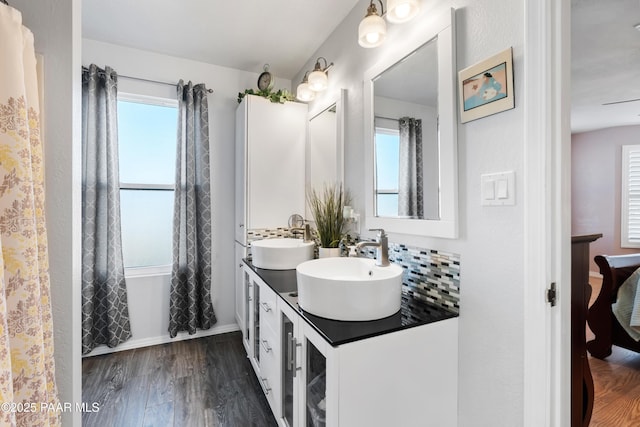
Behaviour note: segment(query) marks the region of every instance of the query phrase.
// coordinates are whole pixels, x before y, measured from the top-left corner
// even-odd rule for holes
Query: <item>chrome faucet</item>
[[[290,230],[295,236],[296,232],[302,232],[303,234],[303,241],[305,242],[309,242],[313,240],[311,235],[311,231],[309,223],[305,223],[303,227],[294,227],[290,228]]]
[[[376,247],[376,266],[389,266],[390,264],[388,256],[388,240],[387,235],[383,229],[371,229],[368,231],[378,231],[377,238],[375,242],[359,242],[356,246],[356,251],[358,251],[362,248],[367,246],[372,247]]]

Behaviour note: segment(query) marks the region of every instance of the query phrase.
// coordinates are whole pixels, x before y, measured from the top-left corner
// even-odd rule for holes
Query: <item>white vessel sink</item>
[[[377,267],[374,259],[337,257],[319,259],[303,262],[297,266],[298,305],[304,310],[312,314],[329,319],[348,321],[364,321],[380,319],[394,314],[400,310],[402,278],[403,268],[395,264],[385,267]]]
[[[251,243],[252,263],[255,267],[259,268],[275,270],[284,270],[295,269],[298,264],[305,261],[313,259],[315,242],[305,242],[301,239],[285,238],[275,238],[255,241]]]

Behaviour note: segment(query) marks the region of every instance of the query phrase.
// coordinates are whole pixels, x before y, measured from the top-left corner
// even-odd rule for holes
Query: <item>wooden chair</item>
[[[596,338],[587,343],[587,349],[592,356],[603,360],[612,353],[611,345],[616,345],[640,353],[640,343],[631,338],[621,326],[612,311],[612,305],[617,299],[617,291],[624,282],[636,269],[640,268],[640,254],[610,256],[602,255],[596,256],[594,260],[598,266],[603,277],[602,287],[597,298],[588,311],[587,320],[589,326]]]

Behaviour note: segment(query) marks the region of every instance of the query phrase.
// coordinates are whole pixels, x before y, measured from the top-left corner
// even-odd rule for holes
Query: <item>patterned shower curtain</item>
[[[207,89],[203,83],[193,86],[190,81],[186,86],[181,79],[178,85],[177,94],[179,105],[175,195],[173,227],[173,259],[170,296],[170,317],[169,332],[171,337],[175,337],[179,331],[187,331],[191,334],[195,334],[197,328],[208,329],[217,322],[211,299],[211,271],[212,253],[209,142]]]
[[[402,116],[399,120],[399,178],[398,211],[398,215],[414,218],[424,218],[423,171],[422,138],[422,120]]]
[[[60,412],[43,410],[44,404],[56,406],[58,401],[55,379],[53,336],[47,242],[45,219],[43,146],[40,136],[40,116],[33,35],[22,23],[21,13],[10,7],[0,3],[0,402],[2,406],[0,413],[0,425],[37,426],[60,426]]]
[[[121,240],[120,211],[120,191],[117,128],[117,74],[109,66],[102,70],[92,63],[88,68],[83,69],[82,98],[83,127],[82,148],[83,156],[82,181],[82,351],[85,355],[98,345],[105,344],[110,347],[115,347],[131,337]]]

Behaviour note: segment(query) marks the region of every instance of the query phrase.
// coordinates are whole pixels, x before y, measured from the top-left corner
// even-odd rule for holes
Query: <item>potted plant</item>
[[[321,258],[329,256],[340,256],[339,244],[344,235],[347,223],[343,215],[344,206],[350,204],[350,196],[343,191],[342,183],[341,184],[325,185],[321,192],[314,189],[307,190],[307,201],[313,217],[320,242],[319,255]]]

